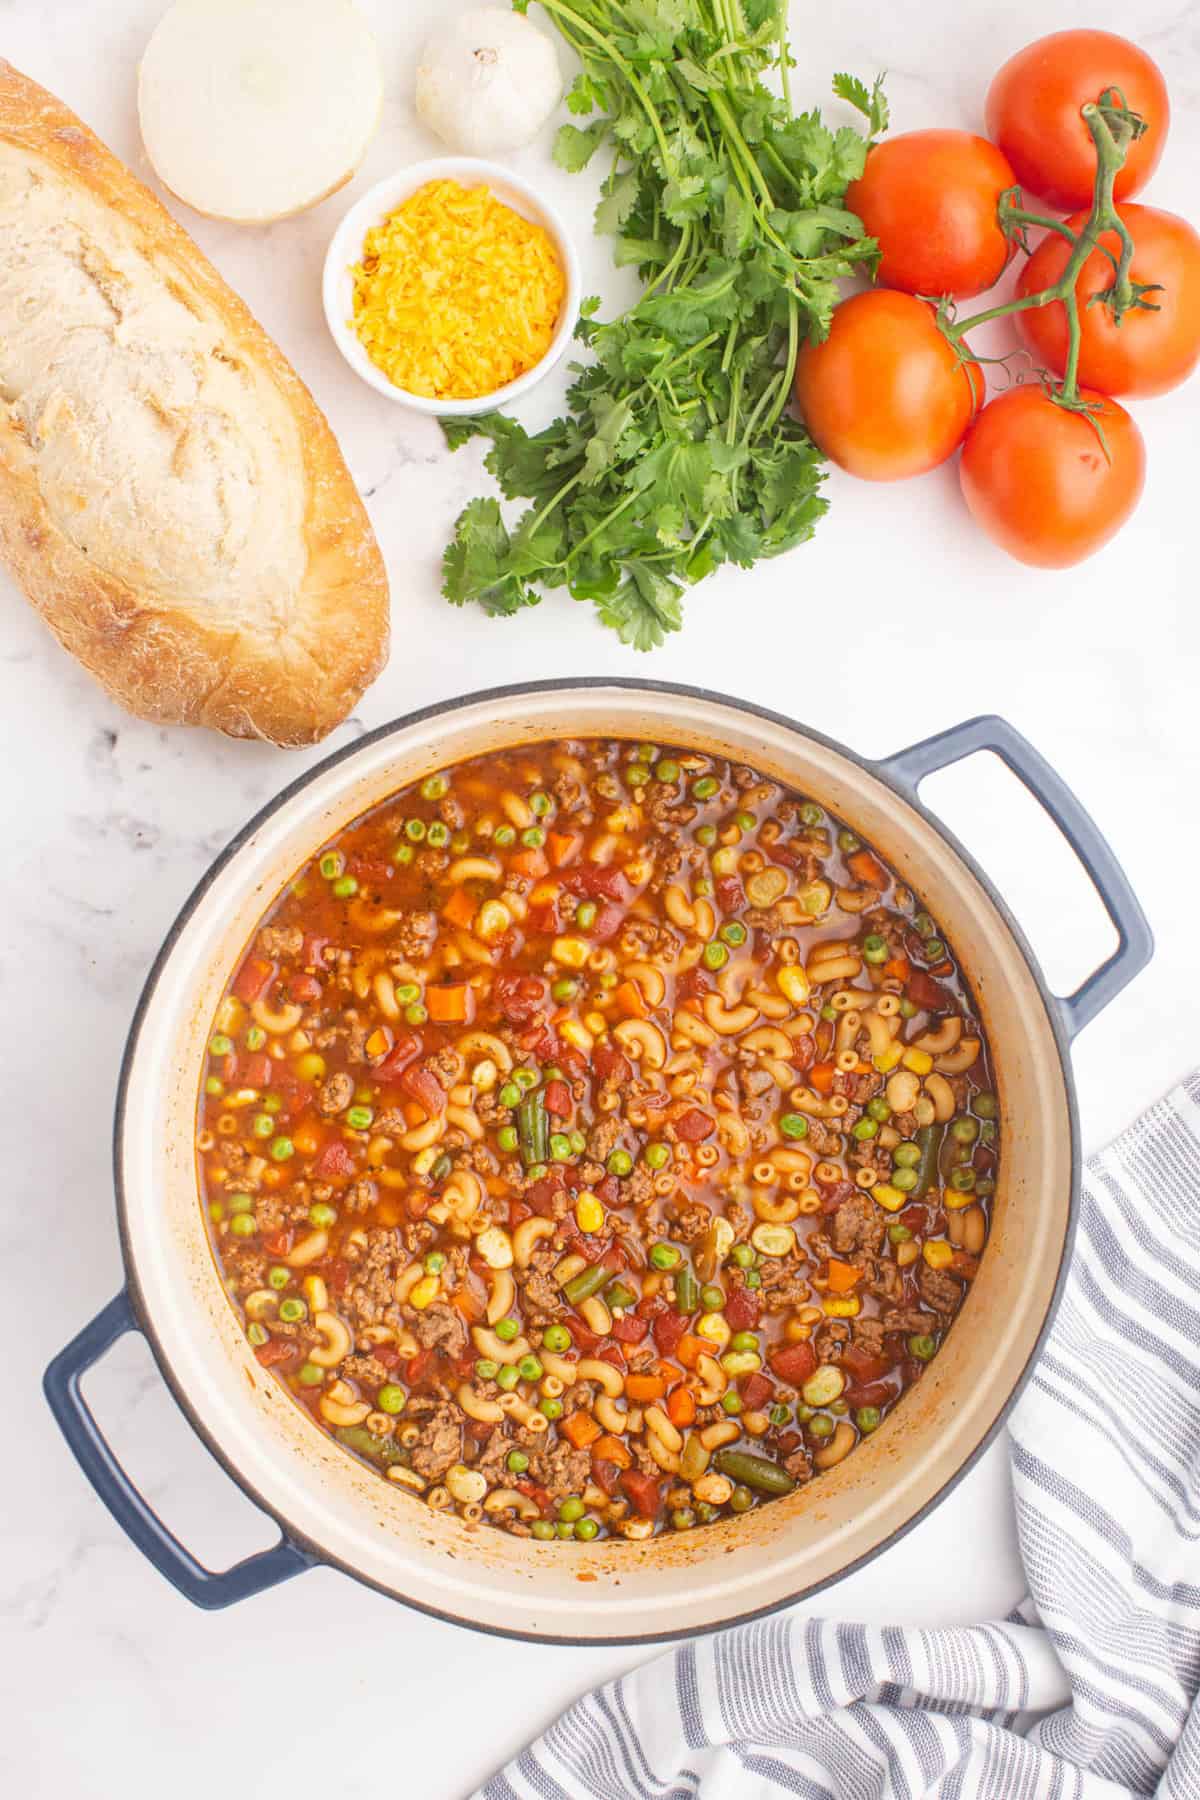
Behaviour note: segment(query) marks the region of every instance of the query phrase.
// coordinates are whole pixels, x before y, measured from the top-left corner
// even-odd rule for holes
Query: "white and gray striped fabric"
[[[785,1796],[809,1800],[1102,1800],[1148,1794],[1200,1800],[1200,1094],[1198,1072],[1086,1166],[1079,1236],[1068,1284],[1050,1339],[1010,1424],[1011,1455],[1019,1534],[1031,1597],[1005,1622],[936,1631],[840,1624],[786,1614],[685,1645],[581,1700],[482,1789],[483,1800],[741,1800]]]

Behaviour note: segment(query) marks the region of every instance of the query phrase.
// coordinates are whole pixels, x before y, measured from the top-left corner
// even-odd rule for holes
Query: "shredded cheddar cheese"
[[[467,188],[450,179],[427,183],[366,236],[361,262],[354,269],[354,329],[371,359],[396,386],[416,395],[438,399],[467,399],[492,394],[537,364],[549,349],[560,316],[566,281],[550,234],[503,203],[485,186]]]

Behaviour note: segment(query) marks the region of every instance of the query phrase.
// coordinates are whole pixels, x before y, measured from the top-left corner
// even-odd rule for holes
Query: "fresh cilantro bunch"
[[[800,342],[827,334],[840,280],[872,261],[877,247],[840,201],[863,168],[869,141],[853,127],[830,131],[815,113],[792,113],[785,0],[541,0],[583,66],[568,95],[569,110],[590,123],[560,128],[555,160],[575,172],[601,152],[609,160],[596,227],[614,236],[617,265],[636,265],[647,286],[634,308],[608,323],[597,322],[597,300],[586,302],[576,335],[592,352],[569,392],[569,414],[534,436],[503,415],[442,422],[451,448],[479,435],[493,439],[487,463],[506,497],[532,503],[510,532],[495,498],[477,498],[464,509],[444,558],[444,596],[456,605],[475,600],[490,614],[507,616],[538,602],[543,588],[565,587],[575,600],[590,601],[623,642],[647,651],[681,626],[683,591],[728,561],[745,568],[807,540],[823,511],[821,460],[799,424],[785,413]],[[881,89],[838,75],[834,91],[864,114],[872,135],[887,128]],[[782,99],[759,79],[772,66],[782,71]]]

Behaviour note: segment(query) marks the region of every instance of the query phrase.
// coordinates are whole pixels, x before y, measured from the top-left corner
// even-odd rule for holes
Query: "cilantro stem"
[[[573,19],[579,29],[592,39],[622,73],[632,90],[637,96],[653,129],[665,169],[670,170],[674,167],[659,113],[649,98],[637,73],[611,41],[579,14],[569,10],[562,0],[539,0],[544,8],[551,13]]]

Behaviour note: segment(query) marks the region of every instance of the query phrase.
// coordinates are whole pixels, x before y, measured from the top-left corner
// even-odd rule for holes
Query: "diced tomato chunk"
[[[335,1181],[349,1179],[355,1172],[356,1165],[349,1146],[340,1139],[332,1139],[319,1153],[313,1166],[313,1172],[321,1181]]]
[[[655,1343],[661,1355],[667,1357],[673,1355],[687,1329],[687,1321],[685,1317],[670,1311],[665,1311],[658,1314],[653,1320],[651,1327]]]
[[[817,1368],[817,1355],[811,1343],[803,1341],[797,1343],[778,1346],[768,1352],[768,1361],[772,1370],[780,1380],[794,1386],[800,1386]]]
[[[610,1043],[602,1042],[596,1046],[592,1056],[592,1066],[597,1076],[603,1081],[627,1082],[631,1075],[631,1065],[625,1056]]]
[[[570,1089],[565,1081],[554,1080],[547,1083],[544,1092],[544,1102],[546,1111],[558,1118],[569,1119],[573,1109]]]
[[[595,942],[604,942],[613,937],[620,928],[625,918],[625,908],[617,903],[605,901],[600,903],[596,916],[588,934]]]
[[[291,1228],[285,1227],[273,1233],[264,1234],[263,1240],[263,1248],[270,1255],[279,1257],[288,1255],[292,1248],[294,1240],[294,1234]]]
[[[242,1078],[246,1086],[264,1090],[270,1085],[273,1070],[271,1058],[263,1052],[249,1054],[245,1057],[242,1070]]]
[[[614,1461],[593,1456],[591,1467],[593,1477],[610,1497],[616,1494],[619,1488],[621,1472],[620,1465]]]
[[[374,1346],[372,1353],[380,1364],[385,1368],[389,1370],[395,1369],[401,1360],[399,1351],[395,1345],[385,1343]]]
[[[545,1003],[546,984],[539,978],[511,971],[496,974],[492,986],[492,996],[499,1010],[509,1023],[516,1025],[527,1024]]]
[[[397,1040],[378,1063],[374,1065],[373,1074],[382,1082],[393,1080],[400,1076],[421,1053],[423,1045],[420,1035],[406,1034]]]
[[[550,1218],[554,1216],[554,1204],[565,1179],[563,1171],[555,1165],[551,1165],[546,1175],[525,1189],[524,1199],[529,1209],[543,1217]]]
[[[761,1411],[775,1391],[774,1384],[769,1378],[760,1372],[753,1372],[743,1378],[740,1385],[740,1393],[744,1408],[751,1411]]]
[[[676,989],[678,997],[682,1000],[698,998],[711,991],[712,983],[703,970],[698,967],[686,971],[677,978]]]
[[[622,1342],[633,1344],[642,1341],[650,1328],[648,1321],[633,1314],[627,1314],[614,1319],[611,1328],[612,1336]]]
[[[560,925],[556,903],[552,900],[529,906],[524,923],[527,933],[531,935],[554,936],[560,932]]]
[[[599,1360],[603,1360],[622,1370],[625,1366],[625,1357],[620,1345],[606,1339],[601,1341],[595,1353]]]
[[[634,1509],[641,1517],[651,1519],[658,1515],[662,1502],[661,1483],[650,1475],[631,1469],[621,1473],[620,1485],[629,1497]]]
[[[446,1092],[431,1069],[423,1065],[406,1068],[400,1078],[400,1086],[425,1112],[431,1118],[440,1115],[446,1108]]]
[[[330,942],[329,937],[310,934],[305,936],[301,954],[301,961],[307,967],[317,969],[323,968],[325,964],[325,952]]]
[[[572,892],[588,898],[605,898],[611,901],[621,901],[627,899],[627,885],[621,870],[612,865],[588,864],[572,868],[563,876],[563,885]]]
[[[292,1359],[298,1354],[300,1348],[299,1344],[290,1340],[271,1339],[255,1348],[255,1356],[262,1366],[267,1367],[275,1366]]]
[[[788,1061],[799,1070],[803,1072],[812,1067],[816,1054],[816,1043],[812,1034],[804,1033],[793,1039],[793,1047]]]
[[[239,969],[232,984],[232,991],[239,999],[248,1004],[260,998],[269,986],[275,974],[274,963],[258,958],[248,958]]]
[[[920,969],[912,968],[909,973],[906,984],[906,996],[917,1008],[937,1013],[951,1010],[952,1002],[948,992]]]
[[[897,1391],[890,1383],[881,1380],[867,1383],[851,1382],[844,1391],[844,1397],[848,1405],[854,1408],[869,1406],[881,1407],[891,1403],[897,1396]]]
[[[683,1142],[698,1143],[712,1135],[716,1128],[714,1119],[703,1111],[693,1108],[683,1114],[675,1123],[675,1129],[678,1136]]]
[[[523,1201],[515,1198],[510,1198],[508,1204],[508,1223],[510,1231],[526,1219],[533,1216],[532,1208]]]
[[[731,1287],[727,1297],[724,1309],[725,1318],[733,1331],[751,1330],[757,1326],[760,1314],[760,1301],[758,1295],[752,1290],[741,1284]]]
[[[715,896],[722,911],[727,914],[741,911],[746,904],[745,895],[740,881],[736,877],[726,876],[718,879],[715,883]]]
[[[842,1366],[856,1384],[864,1385],[879,1381],[892,1367],[891,1358],[881,1354],[873,1354],[851,1342],[845,1346],[841,1358]]]
[[[320,999],[323,991],[320,982],[315,976],[304,973],[297,973],[291,977],[288,986],[288,992],[291,999],[299,1004],[308,1004]]]

